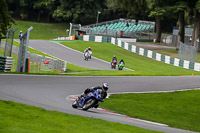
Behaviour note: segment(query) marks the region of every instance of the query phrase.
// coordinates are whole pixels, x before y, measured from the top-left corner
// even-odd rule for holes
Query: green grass
[[[140,133],[156,133],[156,131],[152,131],[132,126],[128,125],[111,122],[106,121],[98,119],[89,118],[75,115],[72,115],[55,111],[47,111],[47,110],[36,107],[26,105],[12,102],[10,101],[4,101],[0,100],[0,132],[13,133],[42,132],[47,133],[86,133],[90,132],[99,133],[105,132],[106,133],[131,133],[135,132]]]
[[[88,47],[91,47],[93,51],[93,56],[108,61],[109,63],[115,54],[119,61],[122,57],[123,58],[126,64],[125,67],[135,70],[135,72],[122,72],[118,72],[119,75],[123,75],[125,73],[127,73],[125,75],[152,75],[156,76],[161,75],[192,75],[192,73],[195,75],[200,75],[200,72],[197,72],[192,70],[188,70],[180,67],[177,67],[170,65],[157,61],[148,58],[143,56],[138,55],[124,49],[112,44],[108,43],[87,42],[83,41],[79,41],[75,40],[74,42],[60,42],[64,45],[72,48],[82,52]],[[116,71],[106,71],[112,75],[111,73],[115,73],[114,76],[116,73]],[[100,71],[101,74],[104,71]]]
[[[69,29],[69,24],[67,23],[40,23],[36,22],[22,21],[16,21],[16,25],[14,25],[12,26],[19,29],[15,32],[15,37],[13,38],[17,39],[19,38],[18,35],[20,30],[22,30],[24,34],[25,33],[29,27],[33,26],[33,29],[30,34],[30,39],[37,39],[48,40],[53,39],[59,37],[67,36],[66,29]]]
[[[199,104],[200,98],[200,90],[190,90],[192,91],[177,92],[165,93],[143,94],[130,94],[112,95],[100,106],[102,107],[116,112],[137,118],[161,123],[169,125],[169,126],[184,129],[200,132],[200,102]]]
[[[66,72],[91,72],[98,71],[100,70],[90,69],[86,68],[77,66],[73,64],[67,63],[67,68]]]
[[[200,72],[198,72],[177,67],[160,62],[135,54],[112,44],[106,43],[87,42],[83,41],[79,41],[75,40],[77,41],[73,41],[61,42],[66,46],[71,47],[80,51],[84,51],[86,47],[92,47],[94,56],[110,62],[111,58],[112,59],[113,55],[117,55],[118,59],[122,58],[125,60],[126,66],[127,67],[136,71],[126,71],[104,70],[98,70],[85,68],[81,67],[68,63],[67,65],[67,69],[66,73],[62,73],[62,75],[66,75],[87,76],[148,76],[156,76],[163,75],[161,76],[174,75],[172,76],[179,75],[192,75],[192,73],[195,75],[200,75]],[[44,56],[50,57],[56,59],[55,57],[52,57],[39,51],[29,48],[28,50],[32,53],[38,54]],[[39,73],[54,74],[61,74],[58,72],[51,72],[47,71],[42,72],[42,71]],[[38,73],[37,68],[36,68],[30,73]],[[19,46],[18,42],[14,41],[14,45]],[[17,55],[15,61],[15,66],[17,66]]]

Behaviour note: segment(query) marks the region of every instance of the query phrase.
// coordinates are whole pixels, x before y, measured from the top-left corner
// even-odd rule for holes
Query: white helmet
[[[105,82],[102,86],[103,89],[107,91],[109,89],[109,85],[106,83]]]

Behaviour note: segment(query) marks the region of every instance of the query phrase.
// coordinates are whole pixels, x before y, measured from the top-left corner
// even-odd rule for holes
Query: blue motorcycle
[[[98,105],[99,100],[101,102],[103,102],[103,99],[101,93],[102,90],[97,90],[93,92],[91,92],[80,98],[78,98],[72,103],[72,107],[75,108],[79,108],[77,107],[81,108],[86,111],[91,108],[93,107],[97,107]]]

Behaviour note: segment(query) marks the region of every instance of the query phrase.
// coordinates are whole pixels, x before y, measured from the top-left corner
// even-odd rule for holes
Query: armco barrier
[[[10,72],[12,67],[12,61],[13,57],[1,57],[0,55],[0,72]]]
[[[111,37],[110,39],[107,39],[107,43],[111,43],[118,46],[130,51],[137,54],[148,57],[149,58],[154,59],[161,62],[172,65],[179,67],[186,68],[184,69],[189,69],[197,71],[200,71],[200,63],[188,61],[187,60],[183,60],[176,58],[168,56],[158,53],[157,53],[153,51],[138,47],[134,45],[126,43],[119,39]],[[106,37],[99,36],[95,36],[94,42],[106,42],[102,39]],[[84,37],[85,35],[83,37],[79,37],[80,40],[89,41],[89,35],[86,35],[86,37]],[[135,39],[135,42],[141,41],[142,40]],[[109,38],[108,36],[107,38]]]

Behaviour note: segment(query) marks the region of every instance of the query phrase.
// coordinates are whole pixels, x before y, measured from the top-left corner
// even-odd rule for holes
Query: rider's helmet
[[[102,87],[106,92],[108,90],[109,86],[107,83],[104,83],[102,86]]]

